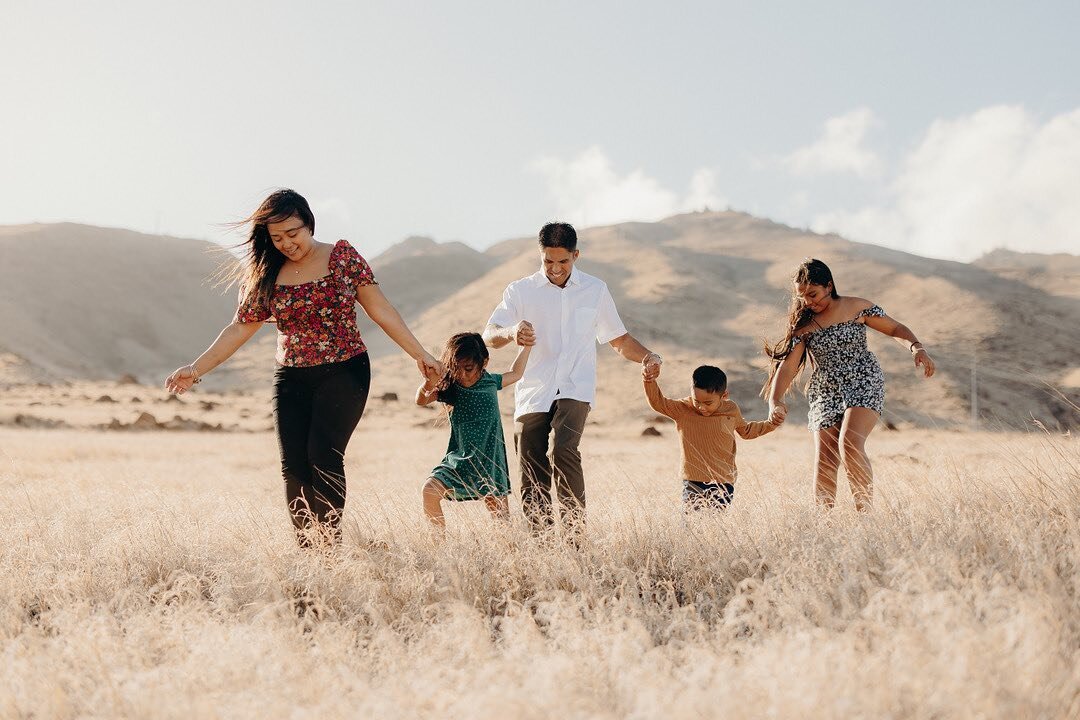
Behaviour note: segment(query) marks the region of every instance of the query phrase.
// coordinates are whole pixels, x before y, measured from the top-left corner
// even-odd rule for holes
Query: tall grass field
[[[515,499],[511,524],[496,526],[477,503],[450,506],[447,537],[439,543],[423,525],[419,487],[445,447],[445,431],[417,428],[386,432],[361,425],[347,456],[349,495],[343,544],[329,553],[297,549],[286,515],[273,434],[117,433],[68,430],[0,430],[0,718],[1080,718],[1080,444],[1072,437],[1043,433],[876,432],[868,444],[876,471],[875,509],[859,515],[843,489],[837,509],[826,511],[812,502],[810,438],[804,430],[790,427],[740,446],[736,501],[726,512],[685,516],[680,506],[674,437],[630,438],[599,428],[583,441],[588,489],[588,532],[580,547],[527,534]]]

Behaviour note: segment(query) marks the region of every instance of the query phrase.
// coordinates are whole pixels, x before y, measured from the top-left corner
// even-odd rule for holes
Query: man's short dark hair
[[[715,366],[703,365],[695,369],[693,373],[693,386],[698,389],[719,394],[723,393],[727,388],[727,379],[726,374],[722,370]]]
[[[553,222],[545,225],[539,232],[539,243],[542,247],[549,248],[563,248],[571,252],[577,250],[577,235],[575,230],[569,223]]]

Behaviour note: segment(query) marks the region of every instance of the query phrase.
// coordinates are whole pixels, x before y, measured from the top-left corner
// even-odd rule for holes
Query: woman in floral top
[[[306,200],[293,190],[280,190],[270,195],[246,222],[251,225],[245,266],[240,270],[241,290],[237,315],[208,349],[192,363],[177,369],[166,380],[167,390],[183,394],[251,338],[264,322],[275,322],[278,328],[277,367],[274,382],[274,414],[289,511],[301,546],[338,541],[338,529],[345,501],[344,451],[363,412],[370,386],[370,365],[365,346],[357,329],[355,307],[357,302],[394,342],[415,359],[421,375],[442,371],[442,365],[425,351],[379,288],[369,265],[345,239],[333,245],[314,241],[315,219]]]
[[[818,500],[830,508],[835,502],[838,467],[843,463],[858,510],[869,509],[872,493],[872,467],[865,450],[865,441],[882,414],[885,398],[884,377],[876,358],[866,345],[866,326],[894,338],[910,351],[915,367],[921,367],[926,378],[934,374],[934,363],[910,329],[890,317],[879,306],[861,298],[838,295],[829,267],[820,260],[808,259],[797,270],[793,278],[794,293],[786,338],[765,350],[773,361],[773,368],[764,390],[768,395],[771,416],[784,418],[788,409],[782,399],[809,355],[814,368],[807,390],[810,430],[815,433],[815,486]]]

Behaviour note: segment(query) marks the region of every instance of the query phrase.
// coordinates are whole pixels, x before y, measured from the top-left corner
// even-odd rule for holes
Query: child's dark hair
[[[704,365],[694,369],[692,377],[694,388],[709,392],[721,394],[727,390],[727,378],[725,373],[718,367],[708,365]]]
[[[441,359],[446,371],[438,386],[438,391],[446,390],[452,382],[458,368],[463,364],[470,361],[481,367],[489,357],[489,351],[480,334],[470,332],[454,334],[447,342]]]
[[[539,233],[538,239],[541,247],[550,248],[563,248],[570,252],[577,250],[577,235],[575,230],[569,223],[553,222],[543,226]]]

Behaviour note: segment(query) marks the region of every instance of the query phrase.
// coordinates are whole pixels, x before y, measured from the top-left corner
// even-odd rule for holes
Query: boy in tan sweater
[[[675,401],[665,397],[656,382],[657,372],[643,371],[645,393],[651,408],[675,421],[681,444],[681,473],[683,481],[683,498],[687,511],[705,508],[723,509],[731,502],[737,477],[735,433],[745,439],[757,438],[776,429],[783,420],[775,417],[767,421],[745,421],[736,403],[729,399],[726,374],[716,366],[699,366],[693,373],[691,396]]]

